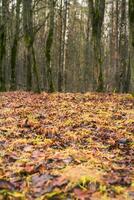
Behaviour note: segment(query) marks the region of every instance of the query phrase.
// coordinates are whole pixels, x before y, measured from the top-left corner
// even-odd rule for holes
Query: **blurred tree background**
[[[61,92],[81,92],[94,91],[105,92],[103,91],[125,93],[134,91],[134,0],[0,0],[0,91],[8,91],[23,90],[39,92],[43,90],[50,92],[58,91]]]

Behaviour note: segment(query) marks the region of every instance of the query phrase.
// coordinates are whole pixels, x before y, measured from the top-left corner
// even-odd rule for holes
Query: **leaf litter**
[[[134,98],[130,95],[88,93],[84,94],[77,93],[75,94],[69,93],[63,94],[59,93],[51,94],[44,93],[40,94],[36,94],[23,92],[9,92],[0,94],[0,199],[8,199],[45,200],[49,199],[60,200],[106,200],[104,199],[130,200],[134,200]]]

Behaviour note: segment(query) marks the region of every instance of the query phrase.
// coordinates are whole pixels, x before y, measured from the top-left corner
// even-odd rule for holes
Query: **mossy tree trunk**
[[[54,25],[55,9],[55,1],[53,0],[49,0],[49,7],[50,13],[49,26],[49,30],[47,38],[45,50],[46,64],[47,76],[48,88],[48,92],[54,92],[54,87],[52,74],[51,59],[51,52],[53,41],[54,29]]]
[[[6,54],[6,34],[7,36],[6,32],[7,18],[8,4],[8,0],[2,0],[1,3],[1,9],[0,24],[0,91],[6,91],[5,80],[5,65],[4,67],[5,62],[6,58],[5,60]]]
[[[68,3],[69,4],[68,0],[61,0],[60,5],[60,43],[59,47],[60,45],[59,52],[59,61],[58,78],[58,91],[61,92],[65,92],[66,90],[66,59],[67,51],[68,35],[68,31],[69,15],[69,7]]]
[[[62,50],[63,36],[63,0],[60,1],[59,16],[59,59],[58,74],[58,92],[62,92],[63,75],[62,66],[63,48]]]
[[[32,21],[32,0],[26,1],[28,0],[23,0],[23,20],[24,36],[25,49],[26,63],[26,85],[27,91],[31,91],[32,89],[32,55],[31,48],[32,42],[31,37],[32,31],[31,33],[32,28],[31,30],[32,26],[31,28],[33,22]]]
[[[39,78],[38,67],[36,61],[34,46],[34,40],[35,36],[33,28],[33,5],[32,7],[33,1],[31,0],[23,0],[23,20],[24,36],[24,40],[26,52],[26,60],[27,78],[27,83],[26,88],[27,86],[27,91],[31,91],[32,89],[32,72],[36,82],[36,92],[40,93],[40,87]]]
[[[89,88],[89,86],[93,81],[92,70],[93,72],[91,65],[91,50],[90,35],[91,24],[90,13],[90,3],[89,1],[87,2],[88,6],[87,22],[86,36],[85,45],[85,64],[83,72],[83,77],[84,87],[83,89],[85,93]]]
[[[129,70],[129,66],[127,56],[128,58],[128,53],[127,49],[128,49],[127,30],[127,15],[126,0],[123,0],[121,1],[120,12],[119,16],[120,15],[119,38],[119,65],[117,69],[117,87],[117,92],[122,92],[120,93],[128,92],[129,84],[128,80]],[[126,85],[127,83],[127,87]]]
[[[134,50],[134,1],[133,0],[129,0],[129,18],[130,28],[131,40],[131,44]]]
[[[134,77],[133,79],[134,75],[134,0],[129,0],[129,25],[130,41],[130,68],[132,76],[131,77],[131,81],[132,89],[134,92],[134,85],[133,87],[134,83]]]
[[[98,92],[102,92],[104,90],[103,73],[102,66],[103,62],[102,55],[102,47],[101,43],[102,29],[104,19],[105,5],[105,0],[100,0],[92,1],[94,0],[89,0],[90,10],[91,15],[92,31],[92,35],[93,51],[94,61],[93,65],[94,69],[94,87]]]
[[[66,92],[67,82],[67,71],[66,67],[67,69],[66,63],[67,53],[68,39],[68,35],[69,29],[68,31],[69,23],[69,2],[68,0],[64,0],[64,24],[63,39],[63,60],[62,64],[63,72],[63,91]]]
[[[117,90],[118,86],[118,82],[119,66],[119,9],[120,11],[119,6],[119,1],[117,0],[115,2],[115,83],[114,92],[115,90],[117,93],[118,88]]]
[[[16,7],[15,25],[15,32],[13,40],[13,42],[11,50],[11,77],[10,86],[10,90],[14,90],[13,91],[17,89],[16,76],[16,61],[17,57],[18,43],[19,37],[20,21],[20,7],[22,0],[17,0]]]

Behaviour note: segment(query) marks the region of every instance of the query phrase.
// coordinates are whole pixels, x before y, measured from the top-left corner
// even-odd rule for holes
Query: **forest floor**
[[[0,93],[0,200],[6,199],[43,200],[51,199],[56,200],[110,200],[114,199],[119,200],[134,200],[134,98],[132,95],[102,94],[95,93],[77,94],[58,94],[46,94],[48,93],[37,94],[21,92]]]

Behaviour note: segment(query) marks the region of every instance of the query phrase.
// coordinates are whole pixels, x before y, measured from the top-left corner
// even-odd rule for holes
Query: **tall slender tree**
[[[63,39],[63,89],[64,93],[66,90],[67,74],[66,70],[67,72],[66,67],[67,67],[66,64],[67,51],[68,39],[68,34],[69,18],[69,2],[68,0],[64,0],[64,24]]]
[[[132,73],[131,72],[132,76],[132,84],[133,86],[134,84],[134,55],[133,57],[134,53],[134,2],[133,0],[129,0],[129,25],[130,41],[130,66]],[[134,87],[132,86],[133,91],[134,89]]]
[[[8,7],[9,3],[8,0],[1,0],[0,4],[1,8],[0,19],[0,91],[4,91],[6,90],[5,79],[5,69],[6,53],[6,45],[7,33],[7,29],[8,13]]]
[[[103,91],[104,89],[103,72],[102,65],[103,61],[102,56],[102,44],[101,46],[102,29],[104,20],[105,4],[105,0],[100,0],[92,1],[94,0],[89,0],[91,16],[92,28],[92,37],[93,47],[94,61],[93,65],[94,63],[95,81],[95,86],[97,91]]]
[[[91,83],[91,81],[93,77],[92,76],[92,72],[91,74],[92,69],[90,63],[91,65],[91,47],[90,36],[91,22],[90,7],[90,1],[88,0],[87,2],[88,8],[87,21],[86,36],[85,43],[86,41],[85,48],[85,64],[83,72],[84,78],[83,76],[84,82],[84,91],[86,91],[87,90],[89,85],[89,80]]]
[[[131,40],[131,44],[134,50],[134,1],[133,0],[129,0],[129,16],[130,30]]]
[[[54,25],[55,9],[55,0],[49,0],[49,9],[50,13],[49,24],[49,28],[46,44],[45,50],[46,64],[47,76],[48,88],[48,92],[54,92],[54,86],[52,74],[51,58],[51,53],[53,41],[54,31]]]
[[[22,0],[17,0],[16,5],[15,20],[15,31],[12,45],[11,52],[11,74],[10,89],[12,90],[16,90],[17,85],[16,80],[16,62],[17,58],[18,44],[19,37],[20,25],[20,7]]]
[[[35,36],[33,28],[33,0],[23,0],[23,20],[24,36],[24,40],[26,51],[26,60],[27,78],[27,91],[33,90],[32,89],[32,73],[36,81],[36,91],[39,92],[40,92],[40,85],[39,80],[38,67],[36,61],[34,46],[34,42]]]
[[[68,0],[61,0],[60,5],[60,39],[59,60],[58,78],[58,91],[64,91],[65,93],[66,89],[66,60],[67,50],[68,36],[68,32],[69,16],[69,4]]]
[[[63,85],[63,73],[62,66],[63,50],[62,48],[63,44],[62,46],[63,40],[63,0],[60,0],[59,13],[59,56],[58,71],[58,91],[61,92],[62,92],[63,88],[62,89]]]
[[[127,15],[126,10],[126,0],[122,0],[121,3],[121,10],[120,8],[121,12],[120,22],[119,39],[119,67],[117,82],[117,91],[120,92],[125,92],[126,77],[127,69],[127,53],[128,55],[127,48],[127,37],[126,28],[127,24],[125,23],[127,23],[126,18]]]

